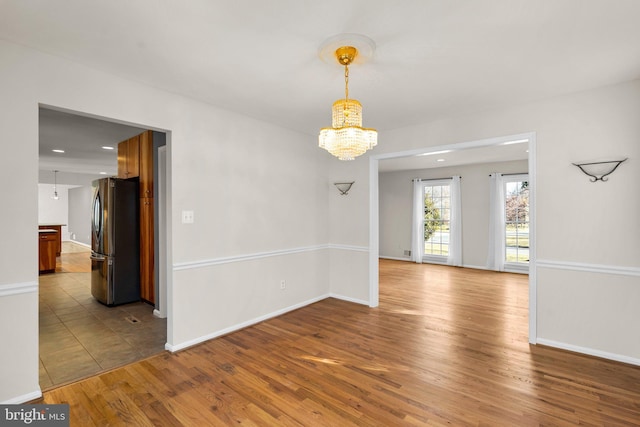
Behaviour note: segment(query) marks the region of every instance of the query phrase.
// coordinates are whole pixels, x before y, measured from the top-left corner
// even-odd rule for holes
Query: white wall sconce
[[[578,167],[582,172],[591,177],[589,181],[594,182],[600,181],[605,182],[608,180],[607,176],[614,172],[618,167],[622,163],[629,159],[627,158],[621,160],[602,161],[598,162],[580,163],[572,163],[573,165]]]
[[[348,192],[354,183],[354,180],[353,182],[349,182],[335,183],[334,184],[338,189],[340,191],[340,195],[347,195]]]

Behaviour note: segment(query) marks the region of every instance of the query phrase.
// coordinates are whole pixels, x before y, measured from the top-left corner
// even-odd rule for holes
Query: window
[[[424,256],[442,257],[446,258],[449,254],[450,230],[451,208],[451,202],[450,185],[449,181],[444,182],[438,181],[432,181],[424,183]]]
[[[529,184],[527,175],[516,175],[514,176],[504,176],[505,220],[505,263],[512,264],[528,264],[529,260]]]

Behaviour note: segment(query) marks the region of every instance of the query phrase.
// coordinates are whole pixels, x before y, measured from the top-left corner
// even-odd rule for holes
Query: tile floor
[[[142,302],[113,307],[107,307],[99,303],[90,294],[90,272],[64,272],[63,268],[61,272],[41,275],[39,279],[40,287],[39,299],[40,385],[43,390],[76,380],[162,352],[166,341],[166,320],[153,316],[153,306]],[[63,246],[63,252],[57,263],[64,264],[65,250]]]

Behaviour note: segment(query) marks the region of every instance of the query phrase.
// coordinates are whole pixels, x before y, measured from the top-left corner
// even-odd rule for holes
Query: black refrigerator
[[[139,183],[135,180],[127,180],[115,178],[103,178],[92,182],[92,209],[91,228],[92,232],[91,275],[91,291],[94,298],[106,305],[110,306],[128,303],[140,300],[139,200],[138,193]]]

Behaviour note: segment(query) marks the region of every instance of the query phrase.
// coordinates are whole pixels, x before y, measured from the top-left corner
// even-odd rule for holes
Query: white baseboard
[[[153,314],[155,317],[162,318],[167,318],[167,316],[165,315],[163,316],[161,312],[159,310],[155,309],[153,310]]]
[[[71,242],[87,248],[91,249],[91,245],[89,244],[88,244],[74,240],[67,240]]]
[[[329,293],[276,311],[241,323],[222,330],[218,331],[174,345],[167,343],[165,345],[165,349],[171,352],[176,352],[212,339],[237,331],[261,322],[284,314],[290,311],[298,309],[330,297]]]
[[[2,404],[22,404],[39,398],[42,397],[42,392],[40,388],[38,388],[38,390],[19,396],[13,398],[2,402],[0,402]]]
[[[333,293],[332,294],[331,292],[330,297],[346,301],[348,302],[357,303],[357,304],[369,306],[369,302],[364,300],[357,299],[341,295]]]
[[[379,258],[381,259],[385,259],[401,261],[407,261],[411,262],[411,258],[409,257],[398,257],[384,256],[380,255]]]
[[[461,267],[465,268],[481,270],[488,270],[486,266],[481,266],[469,265],[465,264]]]
[[[640,366],[640,359],[630,357],[626,356],[585,347],[577,346],[570,344],[537,337],[537,344],[560,349],[567,350],[572,352],[584,354],[601,358],[634,365]]]

